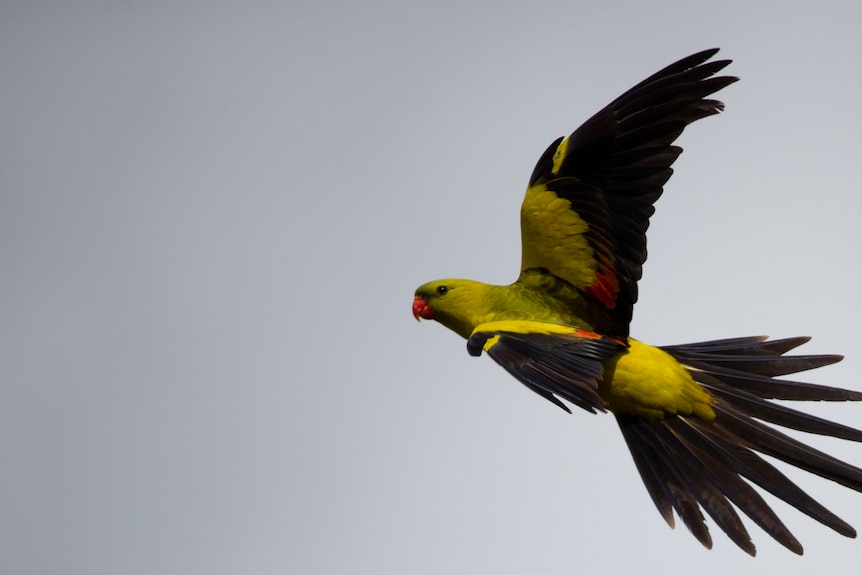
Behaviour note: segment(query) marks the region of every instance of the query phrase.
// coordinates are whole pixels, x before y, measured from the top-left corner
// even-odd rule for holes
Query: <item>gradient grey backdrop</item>
[[[847,353],[846,362],[811,374],[814,381],[861,389],[860,284],[860,10],[851,2],[480,2],[103,2],[3,2],[0,15],[0,572],[11,574],[374,574],[648,572],[854,573],[862,556],[862,541],[846,540],[780,503],[775,506],[807,549],[798,559],[752,527],[761,556],[752,561],[715,530],[715,550],[707,553],[684,530],[667,530],[647,496],[611,417],[565,413],[525,390],[489,360],[468,358],[462,341],[436,324],[416,325],[409,311],[414,287],[439,276],[465,276],[499,283],[514,280],[519,262],[518,210],[524,186],[539,153],[629,86],[673,60],[718,45],[743,81],[722,92],[728,111],[698,124],[681,138],[685,149],[649,231],[650,252],[632,333],[656,345],[749,334],[816,335],[808,351]],[[791,475],[852,523],[862,528],[862,496],[800,472]],[[817,412],[862,426],[862,405],[816,406]],[[862,447],[820,440],[820,446],[862,465]]]

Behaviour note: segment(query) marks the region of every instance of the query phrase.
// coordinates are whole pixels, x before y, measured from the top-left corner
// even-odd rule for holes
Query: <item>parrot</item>
[[[862,470],[784,433],[779,427],[860,442],[862,431],[772,401],[861,401],[862,392],[785,379],[789,375],[842,361],[843,355],[787,355],[811,338],[738,337],[678,345],[653,346],[630,337],[629,328],[646,257],[646,233],[652,213],[682,149],[674,143],[690,123],[724,111],[724,104],[710,97],[739,78],[719,74],[732,60],[714,60],[718,47],[688,56],[658,71],[619,96],[566,137],[556,138],[540,157],[530,177],[520,212],[522,248],[520,274],[511,285],[492,285],[466,279],[441,279],[422,284],[415,292],[411,310],[416,319],[435,320],[464,338],[470,356],[488,355],[524,386],[571,414],[570,404],[592,413],[610,412],[615,418],[647,492],[665,522],[673,529],[675,514],[702,545],[711,550],[712,540],[704,513],[742,550],[754,557],[757,549],[739,515],[739,511],[784,547],[802,556],[803,548],[754,485],[846,537],[856,537],[854,528],[814,499],[765,458],[763,454],[862,493]]]

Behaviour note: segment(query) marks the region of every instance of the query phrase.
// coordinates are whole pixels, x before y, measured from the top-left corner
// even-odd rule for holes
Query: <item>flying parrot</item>
[[[717,48],[691,55],[646,78],[593,116],[566,138],[556,139],[540,157],[530,179],[521,209],[522,257],[520,274],[514,284],[501,286],[463,279],[445,279],[427,282],[416,290],[411,310],[417,319],[436,320],[467,340],[467,351],[474,357],[486,353],[529,389],[570,413],[567,402],[590,412],[613,413],[649,495],[665,521],[674,527],[674,511],[705,548],[713,545],[703,514],[704,510],[737,546],[753,556],[756,551],[737,509],[789,550],[802,555],[803,547],[751,484],[758,486],[844,536],[855,537],[855,529],[812,498],[761,456],[767,455],[862,492],[862,470],[815,449],[778,430],[775,426],[862,442],[862,431],[795,410],[770,400],[862,401],[860,392],[776,378],[841,361],[840,355],[785,355],[810,339],[805,337],[770,340],[766,337],[744,337],[657,348],[629,337],[629,326],[646,255],[646,229],[681,149],[673,143],[690,123],[724,110],[722,103],[709,97],[738,78],[718,75],[731,61],[710,61]]]

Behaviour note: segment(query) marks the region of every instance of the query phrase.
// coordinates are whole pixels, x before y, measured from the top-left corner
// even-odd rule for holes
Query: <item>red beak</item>
[[[417,295],[414,299],[412,307],[413,314],[417,321],[419,321],[420,317],[426,319],[433,319],[433,311],[424,299]]]

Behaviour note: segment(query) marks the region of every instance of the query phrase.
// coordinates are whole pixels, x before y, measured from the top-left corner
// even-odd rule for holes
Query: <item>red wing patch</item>
[[[586,292],[596,298],[604,305],[606,309],[613,309],[616,304],[616,300],[619,287],[617,275],[611,264],[603,262],[601,262],[600,269],[596,274],[596,282],[585,288]]]
[[[578,328],[574,328],[573,335],[579,338],[594,339],[602,339],[603,337],[602,335],[589,331]]]

